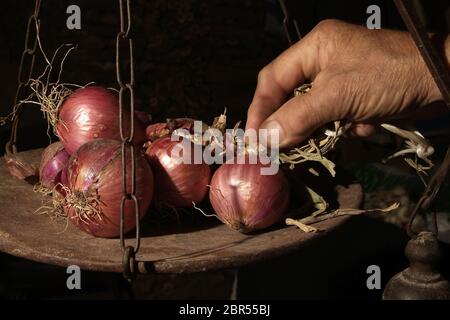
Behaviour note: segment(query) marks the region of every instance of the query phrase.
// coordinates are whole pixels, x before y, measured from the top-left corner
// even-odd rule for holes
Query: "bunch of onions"
[[[70,221],[83,231],[98,237],[117,237],[120,233],[120,210],[122,195],[122,174],[121,143],[117,141],[108,139],[98,139],[89,142],[80,147],[70,158],[67,168],[67,177],[69,193],[66,197],[65,211]],[[145,215],[151,203],[153,192],[153,174],[143,154],[136,152],[136,196],[139,201],[140,219]],[[135,227],[136,220],[133,201],[126,201],[124,211],[124,231],[127,232]],[[127,156],[126,170],[131,173],[131,157]],[[127,189],[131,191],[131,175],[127,174]]]
[[[155,179],[158,183],[158,187],[155,191],[155,201],[159,204],[177,207],[192,207],[193,203],[197,203],[203,200],[207,193],[211,175],[211,171],[210,166],[205,163],[196,164],[192,161],[189,163],[184,163],[176,156],[174,156],[174,147],[182,147],[181,152],[177,154],[182,157],[185,152],[189,152],[193,155],[193,144],[189,144],[192,150],[186,150],[187,145],[182,142],[172,141],[170,135],[159,139],[150,144],[146,151],[146,155],[155,175]]]
[[[282,171],[278,171],[275,175],[261,175],[261,169],[265,166],[259,163],[253,164],[246,163],[244,164],[237,164],[235,159],[222,165],[221,165],[214,174],[211,181],[211,186],[209,195],[210,201],[219,219],[233,229],[243,233],[247,233],[269,227],[276,223],[282,216],[287,208],[289,203],[289,185],[287,180]]]
[[[63,144],[60,142],[56,142],[49,145],[43,152],[39,169],[39,177],[41,185],[51,190],[58,184],[63,182],[65,174],[65,170],[70,156],[64,148]]]
[[[118,96],[111,90],[98,86],[89,86],[76,90],[64,99],[58,110],[57,120],[56,124],[55,131],[69,154],[73,154],[77,149],[85,143],[94,139],[103,138],[108,139],[121,140],[119,126],[119,103]],[[143,143],[145,139],[145,132],[144,127],[140,121],[138,116],[134,115],[135,131],[135,135],[134,140],[138,146]],[[123,112],[123,124],[125,133],[129,132],[130,124],[130,116],[129,112]]]

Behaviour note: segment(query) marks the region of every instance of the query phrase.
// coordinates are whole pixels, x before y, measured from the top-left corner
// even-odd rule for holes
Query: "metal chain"
[[[131,0],[119,0],[120,20],[120,30],[117,35],[116,40],[116,76],[119,87],[119,120],[120,132],[122,143],[121,149],[123,192],[120,210],[120,243],[124,254],[123,259],[124,278],[130,280],[134,272],[134,266],[135,256],[139,249],[140,245],[140,223],[139,202],[136,196],[136,161],[135,157],[134,136],[134,68],[133,45],[132,37],[130,33],[132,26]],[[124,234],[125,208],[127,201],[132,201],[134,207],[136,222],[136,234],[134,247],[126,245]],[[121,55],[122,49],[127,49],[129,53],[129,78],[126,82],[122,74],[126,60],[122,59]],[[128,120],[124,115],[127,111],[125,107],[125,95],[128,94],[129,104],[129,115],[130,113],[128,132],[124,132],[128,125],[123,122]],[[131,157],[131,172],[128,173],[127,162],[127,156]],[[128,178],[131,178],[131,190],[128,190],[127,185]]]
[[[12,127],[9,140],[5,147],[6,153],[10,155],[17,152],[16,141],[17,143],[17,132],[19,124],[20,116],[22,109],[22,105],[19,104],[19,98],[21,97],[24,87],[31,77],[33,73],[35,61],[35,54],[38,42],[38,37],[40,22],[39,17],[41,5],[41,0],[35,0],[34,9],[28,20],[26,30],[24,44],[24,49],[21,55],[17,78],[17,87],[15,95],[13,108],[14,110],[12,123]],[[28,61],[28,71],[23,67]],[[34,35],[30,36],[33,29]]]
[[[283,24],[285,34],[290,45],[291,45],[300,40],[301,39],[301,35],[297,22],[295,18],[291,18],[288,7],[286,4],[286,0],[279,0],[280,5],[284,15]],[[294,30],[295,34],[292,33],[292,30]]]
[[[450,74],[446,63],[431,42],[426,29],[418,16],[412,1],[408,0],[394,0],[394,1],[401,16],[425,62],[434,80],[442,94],[446,104],[450,109]],[[409,220],[407,228],[408,235],[413,238],[417,235],[413,230],[413,223],[419,212],[423,212],[432,211],[433,232],[437,236],[439,232],[436,219],[436,212],[431,210],[432,204],[439,192],[442,185],[445,181],[450,169],[450,145],[444,159],[441,165],[431,178],[424,192],[413,211]]]

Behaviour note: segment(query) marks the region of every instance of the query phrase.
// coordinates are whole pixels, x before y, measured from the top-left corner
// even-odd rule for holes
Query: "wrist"
[[[440,37],[432,34],[432,42],[434,43],[435,47],[438,51],[444,62],[444,64],[447,68],[447,72],[450,72],[450,36]],[[429,103],[436,101],[443,100],[443,97],[435,81],[430,75],[428,78],[430,78],[428,99],[427,99]],[[427,72],[430,73],[430,72],[427,67]]]

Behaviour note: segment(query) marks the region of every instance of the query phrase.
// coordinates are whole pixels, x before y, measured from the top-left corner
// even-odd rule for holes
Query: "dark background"
[[[136,0],[134,6],[133,29],[136,66],[137,107],[150,113],[155,120],[163,120],[168,117],[190,116],[210,121],[226,107],[229,111],[230,123],[240,120],[245,120],[247,108],[252,97],[258,71],[288,46],[281,23],[282,13],[277,1],[259,0],[213,0],[209,1],[191,0],[150,1]],[[73,43],[78,46],[66,62],[63,73],[63,81],[83,85],[92,81],[108,87],[117,87],[115,80],[115,39],[118,29],[118,6],[115,1],[107,0],[88,1],[84,0],[47,0],[42,3],[41,16],[41,37],[45,52],[50,57],[61,44]],[[24,46],[23,41],[27,18],[33,7],[35,1],[28,0],[2,1],[0,25],[0,67],[2,71],[0,82],[0,110],[3,117],[11,112],[16,85],[16,77],[19,59]],[[301,1],[289,0],[292,16],[297,16],[302,34],[306,34],[318,21],[328,18],[336,18],[359,24],[365,24],[367,18],[366,9],[370,4],[378,4],[381,9],[383,28],[404,28],[392,1],[333,1],[317,0]],[[29,106],[23,117],[24,124],[19,145],[22,149],[46,145],[45,122],[35,106]],[[440,0],[431,2],[423,1],[424,19],[432,30],[448,31],[448,3]],[[66,25],[66,8],[73,3],[81,7],[82,30],[67,30]],[[3,147],[9,127],[0,127],[0,154]],[[43,71],[42,59],[38,55],[35,76]],[[33,131],[33,137],[23,135],[24,131]]]
[[[209,122],[226,107],[231,123],[245,119],[247,109],[252,97],[258,71],[288,46],[282,27],[282,13],[276,1],[249,0],[151,0],[135,0],[133,22],[137,84],[137,107],[150,113],[156,121],[170,117],[190,116]],[[406,266],[402,251],[407,238],[400,228],[366,218],[361,218],[348,224],[333,235],[291,256],[240,270],[238,298],[380,298],[381,290],[369,292],[365,285],[367,265],[378,264],[384,269],[383,284],[394,274]],[[89,272],[84,273],[82,292],[68,292],[65,286],[66,273],[63,269],[34,263],[2,254],[0,258],[0,297],[7,298],[183,298],[228,298],[233,278],[233,271],[184,276],[157,276],[145,279],[132,286],[125,283],[120,275]],[[75,43],[79,47],[70,56],[65,65],[63,76],[65,82],[84,84],[92,81],[110,87],[117,87],[115,80],[115,38],[118,28],[118,6],[116,1],[106,0],[87,1],[81,0],[44,0],[41,12],[41,37],[45,52],[50,56],[58,46],[64,43]],[[0,116],[10,114],[16,85],[16,75],[27,18],[33,7],[33,1],[19,0],[5,0],[0,4]],[[336,18],[363,25],[367,18],[366,7],[374,3],[381,7],[383,28],[404,28],[392,1],[311,1],[290,1],[293,15],[298,17],[301,33],[305,34],[319,21],[326,18]],[[28,106],[24,112],[19,133],[19,149],[24,150],[47,145],[46,124],[36,107]],[[448,32],[448,1],[423,1],[423,18],[432,30]],[[81,7],[82,30],[67,30],[66,25],[66,7],[75,3]],[[8,138],[9,124],[0,128],[0,155]],[[42,61],[38,60],[36,71],[42,71]]]

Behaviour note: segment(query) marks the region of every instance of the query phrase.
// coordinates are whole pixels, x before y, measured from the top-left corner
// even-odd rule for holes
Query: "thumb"
[[[295,97],[289,100],[270,116],[261,124],[260,129],[266,129],[268,132],[267,142],[273,146],[272,136],[274,131],[278,131],[279,141],[279,148],[293,147],[306,139],[312,132],[325,124],[333,120],[332,103],[327,103],[326,94],[323,92],[318,92],[313,88],[306,94]]]

